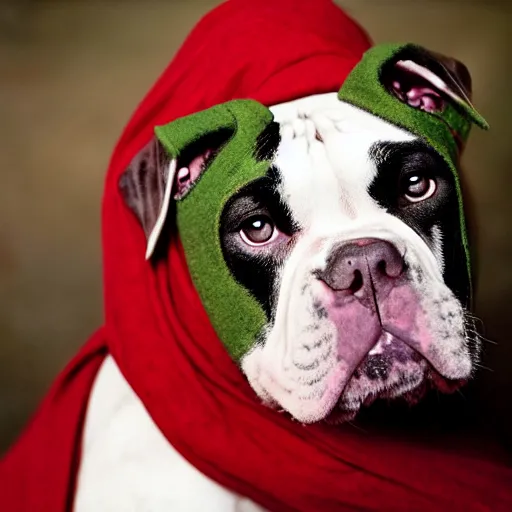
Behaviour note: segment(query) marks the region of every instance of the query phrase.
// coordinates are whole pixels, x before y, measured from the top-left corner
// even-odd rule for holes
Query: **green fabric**
[[[381,79],[383,70],[390,61],[409,57],[418,51],[423,52],[422,48],[409,44],[384,44],[373,47],[365,53],[362,59],[349,75],[338,93],[339,99],[371,113],[424,139],[442,156],[452,171],[455,178],[459,204],[460,226],[466,259],[468,277],[471,283],[471,266],[462,196],[457,168],[459,157],[459,150],[452,132],[456,132],[463,143],[467,140],[472,122],[487,130],[488,125],[481,115],[469,104],[462,102],[455,107],[449,102],[442,113],[429,113],[412,107],[402,102],[385,88]]]
[[[257,138],[273,119],[271,112],[264,106],[252,100],[235,100],[175,121],[167,125],[155,129],[157,136],[172,157],[178,157],[181,150],[191,142],[211,132],[224,128],[233,129],[233,136],[223,147],[189,194],[177,203],[177,224],[192,278],[215,330],[233,358],[238,361],[251,347],[267,321],[261,306],[246,289],[234,279],[223,258],[219,235],[220,217],[227,200],[249,182],[265,175],[271,162],[257,162],[254,153]]]

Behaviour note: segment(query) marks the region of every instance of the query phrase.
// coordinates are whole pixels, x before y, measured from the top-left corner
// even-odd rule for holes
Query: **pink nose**
[[[360,298],[380,296],[386,296],[395,285],[397,280],[404,273],[404,260],[394,245],[386,241],[377,239],[356,239],[336,247],[328,258],[325,270],[316,273],[317,277],[323,281],[334,291],[343,291]]]

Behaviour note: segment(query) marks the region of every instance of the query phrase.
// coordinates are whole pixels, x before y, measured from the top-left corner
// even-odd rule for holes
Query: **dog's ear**
[[[165,196],[170,194],[170,188],[165,185],[174,179],[175,170],[171,168],[171,160],[158,140],[154,136],[137,154],[132,160],[127,168],[121,176],[119,183],[119,187],[124,200],[129,207],[135,214],[141,224],[148,241],[148,249],[145,257],[150,256],[154,248],[154,242],[149,250],[149,243],[152,234],[155,230],[161,211],[167,212],[170,198]]]
[[[466,66],[456,59],[426,50],[420,47],[408,47],[406,51],[401,53],[383,69],[382,80],[385,87],[400,100],[412,107],[430,113],[443,112],[447,102],[451,102],[460,108],[478,125],[483,128],[488,128],[486,121],[478,114],[471,101],[472,93],[471,76]]]
[[[135,214],[141,224],[147,239],[146,259],[150,258],[153,253],[169,211],[171,201],[184,198],[198,180],[220,148],[232,134],[231,130],[221,129],[214,132],[203,135],[184,145],[175,157],[170,154],[156,136],[152,139],[132,160],[119,181],[120,191],[126,203]]]
[[[178,118],[168,124],[154,127],[155,137],[134,157],[121,177],[119,183],[119,189],[124,200],[139,220],[147,238],[146,260],[152,256],[163,228],[173,201],[180,201],[191,192],[204,173],[221,157],[220,152],[241,144],[253,146],[255,137],[264,130],[273,119],[272,115],[268,108],[253,100],[233,100],[186,116]],[[224,164],[236,170],[238,161],[235,157],[235,161]]]

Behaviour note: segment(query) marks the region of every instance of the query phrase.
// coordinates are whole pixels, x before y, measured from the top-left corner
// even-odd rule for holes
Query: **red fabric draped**
[[[269,105],[311,94],[336,91],[370,43],[364,31],[328,0],[229,0],[207,15],[190,34],[184,45],[136,111],[116,147],[107,175],[103,207],[105,323],[61,374],[25,432],[4,459],[0,468],[0,509],[11,512],[62,512],[70,510],[80,451],[81,430],[91,385],[105,355],[110,353],[164,435],[181,454],[206,475],[230,489],[248,497],[272,511],[340,511],[345,510],[428,511],[455,511],[512,510],[512,471],[503,464],[457,449],[443,450],[432,441],[427,446],[325,425],[303,426],[261,405],[215,334],[192,284],[179,240],[171,239],[167,256],[152,265],[144,260],[145,239],[141,228],[118,194],[117,181],[131,159],[151,137],[154,126],[231,99],[250,97]]]

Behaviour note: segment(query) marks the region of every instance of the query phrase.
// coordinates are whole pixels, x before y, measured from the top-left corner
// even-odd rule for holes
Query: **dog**
[[[261,304],[267,321],[239,360],[240,369],[264,404],[286,411],[294,419],[305,424],[326,421],[348,421],[377,399],[400,399],[416,404],[430,388],[449,392],[462,386],[473,375],[480,348],[468,308],[470,289],[461,230],[457,183],[447,163],[425,139],[340,99],[335,92],[302,98],[270,107],[273,120],[256,143],[255,154],[272,162],[266,174],[237,189],[222,207],[218,235],[223,261],[234,279]],[[259,506],[213,482],[188,463],[164,438],[112,359],[108,356],[96,378],[88,406],[74,508],[75,512],[117,510],[258,511]],[[160,141],[154,138],[134,159],[119,182],[125,201],[138,218],[148,238],[148,260],[154,257],[173,204],[192,192],[227,143],[229,136],[215,133],[188,147],[185,159],[170,162]],[[470,74],[462,63],[430,53],[443,77],[413,59],[397,61],[384,80],[389,94],[413,109],[433,113],[454,102],[471,98]]]

